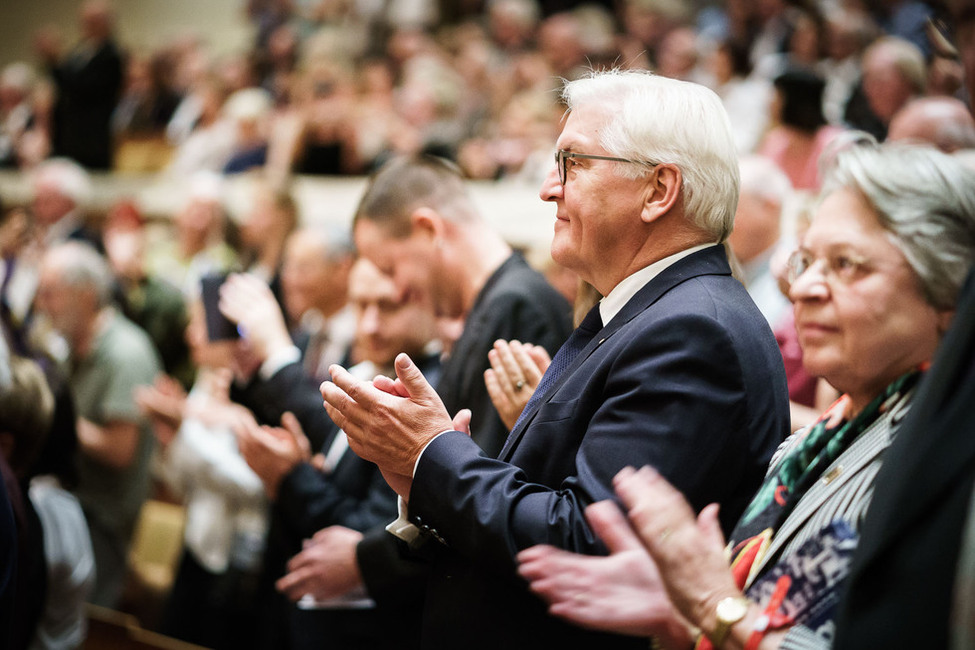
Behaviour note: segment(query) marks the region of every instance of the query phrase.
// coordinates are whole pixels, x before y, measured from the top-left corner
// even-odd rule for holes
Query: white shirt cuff
[[[392,534],[407,543],[411,543],[420,535],[420,529],[415,525],[409,521],[408,512],[408,506],[402,497],[398,496],[397,503],[398,511],[398,515],[397,519],[387,525],[385,529]],[[437,438],[448,431],[443,431],[429,441],[421,451],[413,468],[413,476],[415,476],[419,461],[428,446]]]
[[[395,536],[407,543],[411,543],[419,536],[420,532],[419,528],[409,521],[406,502],[399,496],[397,500],[398,512],[398,518],[386,526],[386,530]]]

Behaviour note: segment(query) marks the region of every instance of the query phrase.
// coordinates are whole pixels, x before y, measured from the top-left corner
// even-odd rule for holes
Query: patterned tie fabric
[[[599,310],[598,302],[588,313],[580,325],[572,333],[563,346],[559,349],[511,431],[517,430],[525,417],[532,412],[537,402],[544,397],[546,392],[557,380],[603,326]]]

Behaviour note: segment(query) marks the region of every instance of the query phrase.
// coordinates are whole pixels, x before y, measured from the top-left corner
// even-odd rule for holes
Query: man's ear
[[[680,192],[682,185],[682,175],[679,168],[670,164],[660,164],[655,167],[648,180],[641,218],[645,223],[650,223],[670,212],[677,205],[680,198]]]
[[[427,207],[421,207],[413,211],[410,217],[411,221],[411,237],[419,237],[430,242],[433,246],[441,246],[446,234],[447,227],[443,218],[437,211]]]

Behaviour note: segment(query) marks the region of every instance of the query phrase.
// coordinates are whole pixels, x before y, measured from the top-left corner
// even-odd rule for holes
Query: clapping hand
[[[282,417],[282,427],[259,426],[253,418],[242,418],[234,427],[241,455],[256,474],[261,478],[270,500],[276,499],[282,479],[302,462],[310,462],[312,457],[310,444],[294,414],[287,412]]]
[[[363,581],[356,558],[356,548],[362,537],[362,533],[340,526],[332,526],[317,532],[312,539],[305,541],[303,550],[289,561],[287,567],[288,573],[277,581],[276,588],[291,600],[296,602],[307,595],[320,602],[344,596],[363,585]]]
[[[454,423],[436,392],[407,354],[399,354],[395,362],[398,383],[387,379],[378,387],[369,382],[358,380],[340,366],[330,367],[331,380],[321,384],[321,390],[327,412],[334,422],[346,432],[351,449],[362,458],[376,464],[389,484],[399,495],[408,501],[414,467],[419,455],[428,443],[440,433],[454,429]]]
[[[536,388],[551,361],[547,351],[542,347],[517,341],[497,340],[488,354],[491,367],[484,372],[484,379],[489,395],[505,426],[511,430]]]
[[[531,590],[548,602],[550,613],[587,628],[641,636],[659,635],[674,623],[675,613],[667,597],[655,565],[618,506],[610,500],[588,506],[586,516],[594,531],[609,546],[610,556],[587,556],[544,545],[532,547],[518,554],[519,574],[529,582]]]

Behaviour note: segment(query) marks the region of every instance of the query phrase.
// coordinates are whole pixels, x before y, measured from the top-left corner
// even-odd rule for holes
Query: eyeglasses
[[[558,150],[555,154],[555,158],[559,174],[560,184],[565,185],[567,177],[568,167],[568,161],[573,158],[602,160],[644,165],[655,166],[655,164],[647,162],[616,157],[579,153],[563,150]]]
[[[871,262],[866,258],[846,252],[835,253],[821,258],[817,258],[807,251],[797,250],[790,255],[787,265],[788,272],[787,277],[790,285],[794,283],[814,265],[820,261],[824,262],[823,278],[826,282],[832,284],[835,280],[845,285],[850,283],[862,274]]]

